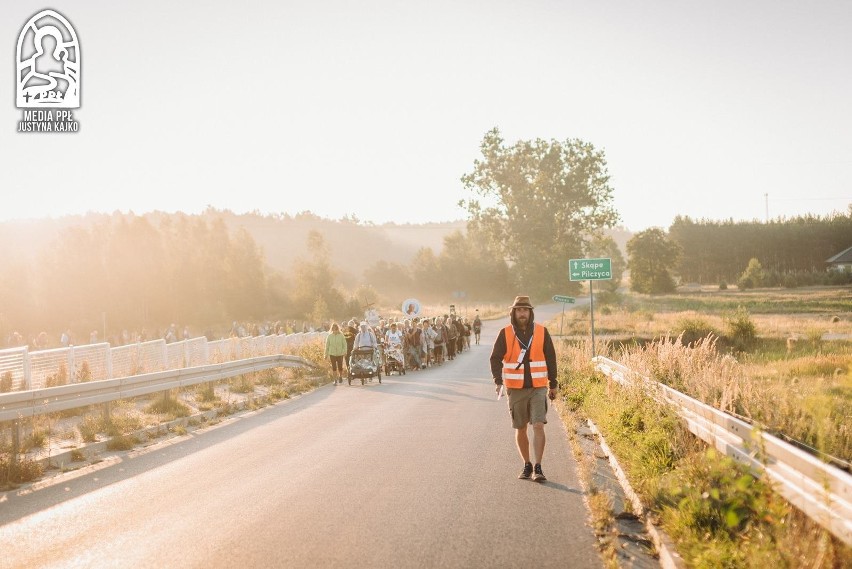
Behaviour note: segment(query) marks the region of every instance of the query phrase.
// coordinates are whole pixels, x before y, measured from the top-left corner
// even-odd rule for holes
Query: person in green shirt
[[[332,367],[332,373],[336,374],[335,378],[335,384],[342,383],[343,360],[347,352],[347,344],[345,336],[341,333],[339,325],[336,322],[332,324],[330,334],[326,337],[325,352],[325,356],[330,359]]]

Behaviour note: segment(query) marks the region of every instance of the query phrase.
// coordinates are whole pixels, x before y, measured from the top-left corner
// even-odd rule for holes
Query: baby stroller
[[[389,345],[385,351],[385,359],[384,370],[386,376],[390,376],[392,371],[396,371],[398,375],[405,375],[406,371],[402,346],[398,345]]]
[[[374,376],[378,378],[378,382],[381,383],[381,368],[379,352],[376,348],[367,346],[353,349],[351,354],[349,363],[348,384],[351,385],[353,379],[360,378],[362,386],[367,378],[371,380]]]

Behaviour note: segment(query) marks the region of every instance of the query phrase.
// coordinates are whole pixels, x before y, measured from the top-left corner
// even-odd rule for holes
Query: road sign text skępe
[[[569,269],[570,281],[595,280],[612,280],[611,259],[607,258],[601,258],[599,259],[573,259],[569,260]]]

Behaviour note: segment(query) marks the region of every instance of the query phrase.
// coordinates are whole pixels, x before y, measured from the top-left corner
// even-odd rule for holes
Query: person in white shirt
[[[377,348],[378,344],[376,337],[366,322],[361,322],[360,326],[360,330],[356,335],[353,345],[355,349],[365,347]]]
[[[401,348],[403,344],[403,334],[398,328],[398,326],[396,322],[392,323],[390,328],[387,332],[385,337],[386,343],[389,348]]]

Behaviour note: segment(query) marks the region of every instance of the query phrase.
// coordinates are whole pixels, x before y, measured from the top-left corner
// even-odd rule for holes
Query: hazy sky
[[[0,36],[7,47],[0,64],[0,98],[4,102],[0,132],[2,156],[0,221],[96,211],[201,211],[209,205],[238,212],[311,212],[334,219],[352,213],[362,220],[422,223],[466,218],[457,201],[468,196],[458,178],[471,170],[485,131],[498,126],[509,144],[519,139],[582,139],[605,151],[617,208],[628,230],[669,225],[677,214],[718,219],[765,219],[767,194],[770,217],[848,210],[852,197],[852,1],[466,1],[282,1],[136,2],[54,0],[48,4],[25,1],[3,3]],[[48,6],[62,13],[76,28],[82,52],[80,132],[75,134],[17,133],[22,111],[15,107],[13,66],[18,33],[29,17]]]

